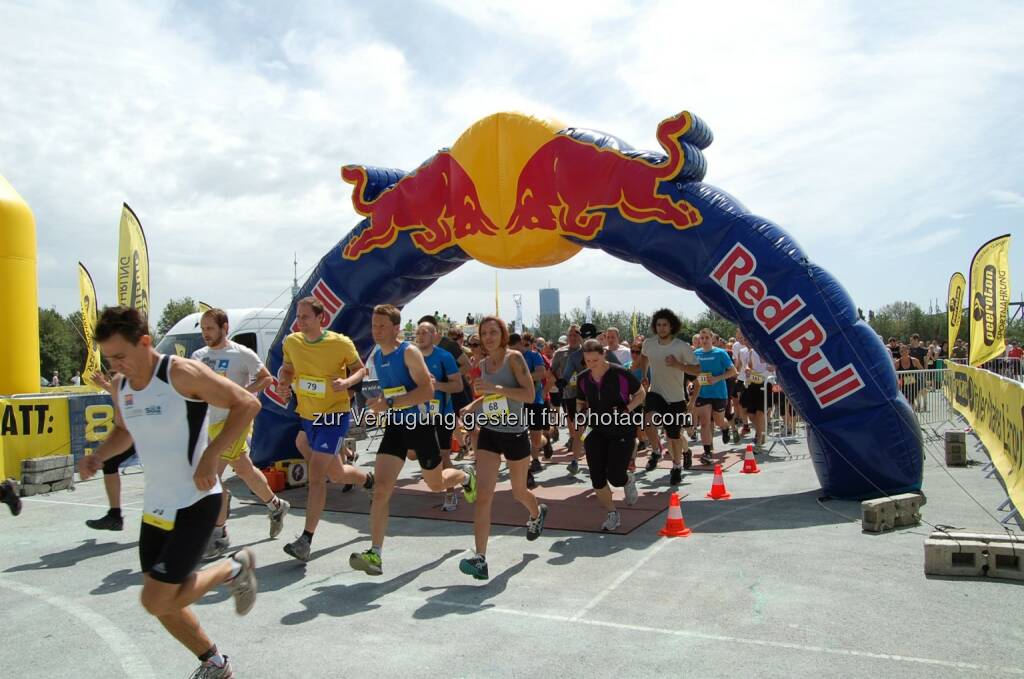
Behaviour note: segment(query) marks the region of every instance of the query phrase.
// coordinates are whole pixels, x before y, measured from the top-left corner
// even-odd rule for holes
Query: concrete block
[[[48,492],[50,491],[50,484],[28,484],[22,483],[19,487],[20,496],[26,497]]]
[[[988,555],[987,576],[997,578],[1024,581],[1024,549],[1009,542],[990,542],[988,546]]]
[[[986,577],[1024,581],[1024,536],[1004,534],[954,533],[933,532],[925,544],[925,573],[933,575]]]
[[[37,484],[50,483],[61,480],[73,478],[73,468],[69,466],[41,472],[23,472],[22,477],[22,482],[28,484]]]
[[[934,533],[925,541],[925,574],[932,575],[970,577],[982,577],[986,574],[987,568],[988,542],[969,540],[952,540],[940,533]]]
[[[896,518],[896,503],[888,498],[879,498],[862,502],[862,531],[876,533],[894,529]]]
[[[73,464],[73,458],[69,455],[56,455],[27,459],[22,461],[22,473],[31,472],[42,472],[65,467],[71,467]]]
[[[967,451],[965,446],[951,446],[947,444],[945,451],[945,461],[947,466],[958,467],[965,467],[968,463]]]
[[[966,434],[962,431],[945,431],[945,441],[947,446],[951,444],[958,444],[962,446],[966,444]]]
[[[73,479],[69,477],[64,479],[56,481],[50,484],[50,492],[55,491],[67,489],[73,487]]]
[[[921,518],[920,508],[926,503],[926,499],[922,494],[916,493],[906,493],[893,496],[891,498],[895,506],[896,517],[894,525],[898,527],[919,525]]]

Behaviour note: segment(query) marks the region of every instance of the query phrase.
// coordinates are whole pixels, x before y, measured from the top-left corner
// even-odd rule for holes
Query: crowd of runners
[[[536,475],[552,463],[556,443],[565,435],[566,473],[577,478],[584,460],[606,532],[621,527],[620,507],[638,502],[637,473],[654,474],[663,458],[671,461],[666,485],[677,486],[694,463],[691,445],[699,446],[700,464],[716,461],[715,439],[739,444],[746,436],[759,453],[765,437],[765,392],[773,371],[739,333],[728,341],[706,328],[686,341],[680,338],[681,320],[667,308],[654,312],[649,337],[638,336],[625,345],[617,328],[600,330],[591,324],[570,325],[557,340],[512,332],[496,315],[483,318],[468,338],[457,326],[442,333],[434,316],[419,318],[413,341],[405,340],[398,308],[384,304],[374,308],[370,329],[375,345],[364,364],[351,338],[324,328],[328,318],[319,300],[308,296],[297,303],[297,331],[285,337],[276,393],[294,402],[301,425],[294,444],[308,465],[308,495],[303,530],[283,551],[299,561],[308,561],[330,483],[365,489],[370,507],[370,548],[350,555],[349,565],[372,576],[382,575],[391,496],[407,459],[418,462],[422,482],[442,497],[441,510],[454,510],[461,500],[474,505],[474,549],[458,564],[462,573],[486,581],[492,504],[503,463],[515,499],[523,508],[527,541],[541,537],[550,507],[538,500]],[[143,607],[200,660],[194,677],[232,677],[231,663],[200,625],[190,605],[216,586],[230,587],[238,614],[245,615],[256,601],[255,553],[248,546],[231,553],[227,525],[231,498],[220,479],[228,465],[266,507],[271,539],[281,534],[291,505],[275,494],[248,455],[253,420],[261,407],[256,395],[275,379],[253,351],[228,339],[228,316],[222,309],[207,310],[200,320],[205,345],[189,359],[157,353],[145,317],[130,307],[105,308],[94,333],[112,373],[91,378],[111,394],[115,410],[113,431],[98,449],[78,462],[83,481],[102,471],[110,508],[104,516],[85,522],[92,529],[123,531],[118,466],[136,453],[145,467],[144,506],[139,538]],[[344,444],[354,422],[381,430],[372,472],[354,465],[358,455]],[[6,481],[0,488],[0,498],[16,515],[22,507],[15,488]],[[618,504],[612,489],[623,489]],[[639,473],[637,457],[647,457]]]

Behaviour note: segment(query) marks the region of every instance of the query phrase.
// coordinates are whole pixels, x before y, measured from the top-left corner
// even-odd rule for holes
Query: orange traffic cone
[[[740,473],[747,474],[755,474],[761,471],[757,466],[753,451],[753,445],[747,444],[744,459],[744,463]]]
[[[727,491],[723,480],[721,464],[717,464],[715,465],[713,482],[711,490],[706,496],[706,498],[717,500],[725,499],[726,500],[731,498],[731,495]]]
[[[670,499],[668,514],[664,528],[659,531],[659,535],[669,537],[686,537],[690,535],[692,531],[686,527],[682,514],[678,493],[672,492]]]

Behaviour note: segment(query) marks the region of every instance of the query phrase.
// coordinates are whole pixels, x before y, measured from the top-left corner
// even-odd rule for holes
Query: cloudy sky
[[[120,203],[131,204],[146,229],[151,254],[153,307],[159,311],[169,298],[187,295],[227,307],[287,305],[295,250],[301,275],[358,222],[338,169],[349,162],[412,169],[486,114],[512,109],[611,132],[640,148],[654,148],[657,121],[685,108],[703,117],[715,132],[706,179],[791,231],[815,261],[833,272],[865,310],[902,298],[924,306],[943,296],[950,273],[966,270],[977,245],[1002,232],[1019,234],[1011,252],[1017,301],[1024,286],[1024,16],[1024,2],[881,2],[707,3],[386,1],[373,3],[186,2],[104,3],[0,0],[0,171],[31,205],[37,219],[40,304],[68,312],[78,308],[76,260],[91,268],[102,304],[112,301]],[[555,268],[500,272],[503,313],[512,309],[511,293],[522,293],[528,322],[538,314],[537,288],[560,287],[563,310],[591,301],[605,310],[670,306],[694,315],[703,308],[695,296],[599,252],[586,251]],[[411,316],[438,309],[454,317],[493,308],[493,270],[473,262],[443,279],[407,308]]]

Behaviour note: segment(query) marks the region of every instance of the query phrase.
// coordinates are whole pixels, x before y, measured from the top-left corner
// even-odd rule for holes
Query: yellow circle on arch
[[[451,154],[474,181],[482,209],[499,228],[498,236],[475,235],[460,239],[459,246],[476,260],[498,268],[523,268],[549,266],[565,261],[580,251],[581,247],[550,231],[521,231],[513,236],[506,233],[506,228],[515,206],[518,178],[526,163],[540,147],[566,126],[558,122],[512,112],[501,112],[483,118],[466,130],[451,148]]]

